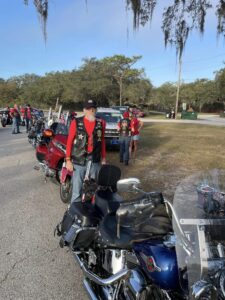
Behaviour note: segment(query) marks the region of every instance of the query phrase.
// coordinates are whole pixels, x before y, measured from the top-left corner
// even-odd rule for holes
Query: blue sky
[[[49,15],[47,27],[48,35],[47,44],[44,43],[40,22],[31,0],[29,6],[23,5],[23,0],[0,0],[1,7],[0,14],[0,77],[6,79],[10,77],[30,73],[41,75],[53,71],[71,70],[80,66],[84,57],[92,57],[101,58],[118,54],[123,54],[127,56],[142,55],[142,59],[137,63],[135,67],[143,67],[147,76],[156,87],[167,81],[175,82],[177,78],[177,71],[175,50],[170,47],[164,49],[164,44],[160,18],[161,8],[156,9],[152,24],[140,29],[136,32],[133,31],[132,22],[132,14],[125,10],[125,0],[88,0],[87,8],[84,0],[50,0]],[[202,38],[197,32],[192,33],[189,39],[184,53],[182,78],[184,82],[190,82],[198,78],[214,78],[214,71],[218,70],[224,66],[225,56],[225,44],[222,38],[217,41],[216,32],[216,19],[212,11],[207,18],[205,34]],[[161,0],[162,3],[171,2],[168,0]]]

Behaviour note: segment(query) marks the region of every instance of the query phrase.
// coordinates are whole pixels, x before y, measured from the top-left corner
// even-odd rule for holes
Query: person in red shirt
[[[88,162],[90,159],[92,163],[90,171],[90,178],[97,180],[97,176],[101,165],[106,163],[106,151],[104,135],[105,129],[105,121],[96,118],[95,116],[97,109],[97,103],[93,100],[89,100],[84,103],[84,116],[75,119],[71,121],[67,143],[66,152],[66,167],[71,173],[74,169],[73,176],[73,190],[72,195],[71,202],[81,202],[82,188]]]
[[[140,138],[140,130],[143,126],[143,122],[138,119],[135,115],[132,115],[131,122],[131,126],[133,130],[132,129],[131,135],[130,152],[130,157],[134,159],[135,160],[137,152],[137,148],[138,142]],[[132,149],[133,151],[133,158],[132,155]]]

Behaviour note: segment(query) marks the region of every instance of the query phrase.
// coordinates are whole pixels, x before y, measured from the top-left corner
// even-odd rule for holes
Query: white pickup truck
[[[101,119],[105,120],[106,124],[105,135],[106,146],[112,148],[119,148],[119,133],[117,128],[118,124],[122,117],[121,111],[110,108],[98,108],[97,111],[96,117]]]

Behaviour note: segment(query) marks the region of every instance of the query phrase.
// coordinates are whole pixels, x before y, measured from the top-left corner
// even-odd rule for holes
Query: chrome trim
[[[98,298],[93,289],[89,283],[87,279],[84,279],[83,283],[86,290],[90,299],[93,300],[98,300]]]
[[[195,225],[199,226],[208,225],[225,225],[225,219],[180,219],[180,224],[185,225]]]
[[[206,294],[211,293],[209,294],[213,297],[209,299],[218,299],[217,296],[218,295],[216,287],[203,280],[201,280],[197,282],[192,286],[192,294],[194,297],[194,299],[199,299],[204,292]]]
[[[111,274],[115,274],[125,268],[125,260],[126,250],[112,249],[105,249],[104,252],[104,256],[102,265],[104,269],[110,273]]]
[[[221,290],[223,294],[224,297],[225,295],[225,271],[222,271],[220,275],[219,281],[219,285]]]
[[[220,258],[224,258],[225,257],[224,246],[220,243],[218,243],[217,248]]]
[[[126,269],[122,270],[115,274],[107,278],[103,279],[98,276],[88,269],[88,267],[86,263],[80,259],[78,255],[74,252],[73,251],[74,256],[83,272],[86,277],[97,284],[103,286],[105,286],[113,284],[118,281],[122,279],[127,279],[130,275],[130,270]]]
[[[164,201],[165,205],[169,207],[171,211],[174,218],[174,220],[176,224],[181,235],[181,240],[183,249],[184,249],[189,256],[191,256],[194,251],[193,250],[192,245],[185,234],[182,228],[181,227],[178,217],[175,210],[174,210],[173,206],[168,200],[164,199]]]

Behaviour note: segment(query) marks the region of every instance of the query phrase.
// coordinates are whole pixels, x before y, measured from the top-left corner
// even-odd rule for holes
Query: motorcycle
[[[7,123],[7,115],[4,111],[1,117],[1,121],[2,127],[6,127]]]
[[[10,115],[9,116],[9,112],[8,110],[4,110],[0,112],[1,116],[1,121],[2,127],[6,127],[6,125],[11,125],[12,123],[12,119]]]
[[[62,221],[56,228],[58,234],[61,238],[60,247],[68,246],[84,274],[84,286],[90,299],[139,300],[167,300],[189,299],[196,300],[220,300],[225,299],[225,240],[224,236],[225,222],[225,193],[214,187],[219,184],[214,172],[208,178],[212,179],[209,185],[205,185],[201,177],[195,177],[177,188],[173,205],[159,192],[145,192],[140,189],[140,180],[133,178],[120,180],[120,171],[117,167],[106,165],[101,168],[98,178],[98,188],[95,194],[95,202],[73,203],[65,213]],[[134,200],[124,201],[117,192],[116,188],[120,192],[132,191],[141,193],[140,197]],[[220,182],[221,186],[225,181],[225,171]]]
[[[69,202],[72,194],[72,184],[70,179],[72,176],[72,174],[66,170],[64,163],[66,151],[66,146],[68,135],[68,128],[65,124],[54,122],[49,129],[44,130],[41,139],[38,144],[36,148],[36,156],[42,170],[43,170],[45,177],[45,181],[48,177],[56,179],[56,182],[60,184],[60,196],[63,202]]]
[[[28,130],[28,142],[32,145],[35,150],[37,145],[41,140],[43,131],[45,129],[45,125],[44,118],[38,118],[34,116],[33,115],[31,122],[30,128]]]
[[[62,221],[57,227],[57,233],[61,238],[60,247],[68,246],[82,270],[84,275],[84,286],[91,299],[143,299],[180,299],[175,297],[182,293],[179,281],[179,273],[176,260],[175,241],[171,222],[166,209],[166,202],[161,193],[156,192],[146,193],[139,188],[140,181],[135,178],[120,180],[121,172],[119,168],[109,165],[103,165],[99,173],[98,180],[98,187],[93,200],[82,202],[72,203],[65,213]],[[141,197],[124,202],[115,189],[121,192],[132,190],[141,193]]]

